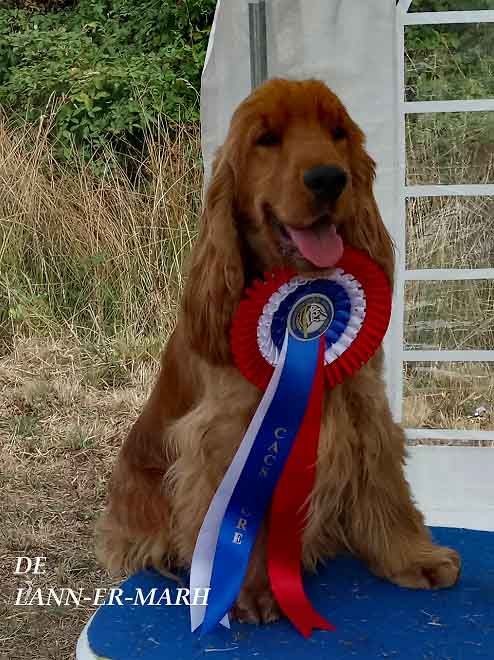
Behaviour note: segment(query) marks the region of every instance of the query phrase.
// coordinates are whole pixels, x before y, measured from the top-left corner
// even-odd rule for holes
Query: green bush
[[[492,24],[451,24],[453,25],[411,26],[406,27],[406,99],[410,101],[432,101],[482,99],[494,97],[494,44]],[[455,150],[463,152],[464,162],[471,161],[471,165],[488,160],[494,140],[494,113],[456,113],[429,115],[409,115],[407,123],[409,130],[408,138],[414,147],[424,146],[429,154],[432,149],[436,150],[434,157],[438,163],[450,162],[451,151]],[[411,7],[413,11],[440,11],[490,9],[494,8],[494,0],[414,0]],[[484,182],[483,177],[477,172],[478,182]]]
[[[492,24],[476,25],[461,25],[409,26],[406,32],[406,44],[408,56],[407,69],[407,100],[439,100],[491,98],[494,94],[494,44]]]
[[[43,13],[19,9],[0,9],[0,104],[27,119],[34,121],[54,108],[56,112],[54,134],[61,156],[70,157],[74,144],[90,158],[105,146],[124,151],[131,145],[141,143],[143,134],[160,116],[186,123],[197,119],[200,76],[215,4],[215,0],[81,0],[75,7]]]
[[[59,157],[72,160],[74,146],[90,159],[107,147],[113,152],[127,153],[142,145],[144,132],[151,133],[158,117],[185,124],[198,120],[200,76],[216,0],[80,0],[71,6],[44,12],[16,8],[0,9],[0,103],[12,114],[19,114],[23,120],[36,121],[44,114],[56,112],[53,132]],[[491,97],[494,93],[494,41],[491,37],[492,26],[449,25],[445,26],[417,26],[407,28],[407,47],[411,62],[407,68],[407,100],[419,100]],[[494,0],[413,0],[411,11],[493,8]],[[486,118],[478,116],[474,121],[472,136],[480,134],[482,142],[491,144],[492,121],[485,131]],[[449,115],[443,118],[446,123],[463,122],[462,118]],[[419,128],[420,118],[410,120],[410,125]]]

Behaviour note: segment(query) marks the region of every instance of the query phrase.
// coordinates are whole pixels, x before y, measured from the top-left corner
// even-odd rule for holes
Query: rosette
[[[261,389],[265,389],[277,364],[286,328],[300,339],[304,338],[301,324],[309,322],[308,338],[324,335],[326,343],[325,360],[325,375],[329,386],[333,387],[354,373],[370,359],[380,345],[389,323],[391,308],[391,291],[388,279],[380,267],[364,253],[353,248],[345,247],[344,255],[335,268],[323,276],[309,278],[298,275],[292,270],[276,270],[266,274],[264,280],[256,280],[246,293],[238,308],[232,323],[231,344],[235,363],[246,378]]]

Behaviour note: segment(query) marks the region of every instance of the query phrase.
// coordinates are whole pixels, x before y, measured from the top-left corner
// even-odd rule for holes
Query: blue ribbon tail
[[[213,565],[208,605],[200,631],[201,636],[213,630],[231,608],[239,594],[247,571],[250,555],[260,527],[272,498],[273,492],[303,420],[310,396],[317,367],[319,340],[300,341],[289,335],[286,357],[276,392],[263,420],[243,470],[233,492],[220,528]]]

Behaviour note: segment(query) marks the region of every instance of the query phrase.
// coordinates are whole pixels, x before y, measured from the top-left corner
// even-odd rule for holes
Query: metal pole
[[[266,9],[266,4],[265,0],[249,0],[249,25],[250,47],[251,84],[253,90],[268,78],[267,55],[267,32]]]

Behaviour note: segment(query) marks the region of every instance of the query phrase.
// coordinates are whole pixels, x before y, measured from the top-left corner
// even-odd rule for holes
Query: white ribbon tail
[[[284,364],[286,356],[288,340],[288,333],[286,333],[282,349],[274,372],[253,418],[229,467],[218,489],[214,495],[200,530],[195,547],[191,564],[190,579],[190,594],[195,594],[197,589],[205,589],[210,588],[214,557],[221,524],[236,485],[246,462],[262,423],[276,391]],[[205,616],[207,605],[199,604],[192,604],[193,597],[191,597],[190,615],[191,619],[191,631],[196,630],[202,623]],[[229,628],[229,619],[227,613],[221,621],[222,625]]]

